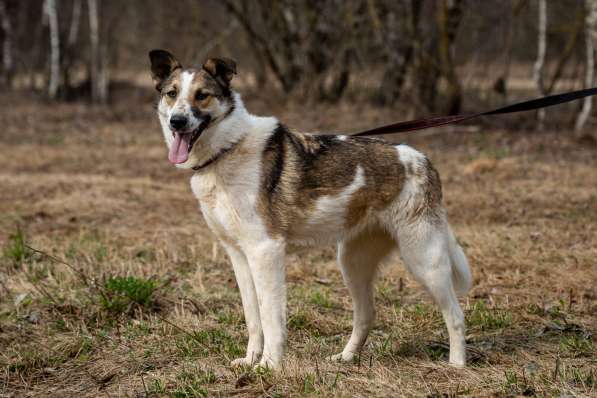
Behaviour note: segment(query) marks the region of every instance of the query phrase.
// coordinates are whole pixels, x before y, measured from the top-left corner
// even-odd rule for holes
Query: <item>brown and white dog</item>
[[[438,173],[423,154],[405,145],[393,145],[381,140],[337,135],[317,135],[301,133],[291,130],[272,117],[258,117],[247,112],[239,95],[231,89],[230,83],[237,70],[233,60],[211,58],[199,69],[185,69],[168,51],[154,50],[149,53],[154,84],[160,93],[158,115],[169,152],[168,159],[179,168],[195,170],[190,183],[207,224],[222,244],[231,260],[240,290],[249,337],[246,357],[233,360],[232,364],[253,364],[260,359],[259,366],[279,367],[282,362],[286,338],[286,293],[284,260],[287,246],[291,244],[337,244],[340,268],[353,300],[354,316],[352,335],[342,352],[330,358],[350,362],[362,347],[374,321],[373,281],[378,264],[398,247],[404,263],[417,280],[424,285],[440,308],[449,333],[450,345],[449,362],[458,366],[465,366],[465,328],[463,315],[456,294],[466,294],[471,285],[471,276],[466,257],[450,230],[442,203],[441,185]]]

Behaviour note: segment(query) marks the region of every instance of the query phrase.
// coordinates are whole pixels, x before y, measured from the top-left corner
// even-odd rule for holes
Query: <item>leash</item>
[[[444,125],[453,124],[483,116],[513,113],[528,111],[552,106],[592,96],[597,94],[597,87],[547,96],[523,102],[513,104],[496,109],[480,113],[461,115],[443,116],[418,119],[390,124],[359,132],[355,134],[350,134],[353,136],[367,136],[399,133],[416,131]]]

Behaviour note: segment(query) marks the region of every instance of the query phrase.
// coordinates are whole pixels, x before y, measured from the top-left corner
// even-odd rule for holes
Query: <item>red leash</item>
[[[597,87],[548,96],[510,105],[489,111],[479,113],[464,115],[441,116],[400,122],[382,126],[352,134],[352,136],[365,136],[391,134],[415,131],[449,124],[453,124],[478,117],[483,116],[521,112],[543,108],[569,102],[597,94]]]

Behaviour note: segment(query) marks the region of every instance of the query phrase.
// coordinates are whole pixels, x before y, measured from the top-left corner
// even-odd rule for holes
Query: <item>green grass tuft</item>
[[[201,369],[193,369],[193,371],[183,370],[177,377],[177,387],[172,392],[171,396],[178,398],[205,397],[208,396],[208,390],[203,386],[215,383],[218,379],[217,375],[210,369],[203,370]]]
[[[9,235],[8,241],[3,250],[3,257],[7,259],[13,267],[18,268],[23,264],[23,262],[30,258],[32,254],[30,250],[26,248],[25,241],[25,237],[20,227],[17,224],[17,229],[14,233]]]
[[[314,292],[313,292],[310,298],[310,303],[318,307],[328,309],[333,308],[333,304],[328,295],[327,292],[322,292],[318,290]]]
[[[573,335],[563,336],[560,340],[560,348],[565,352],[575,357],[591,356],[592,350],[592,343],[589,337],[585,336]]]
[[[176,342],[176,346],[183,357],[193,358],[196,357],[206,357],[212,354],[219,354],[224,355],[230,359],[241,356],[243,351],[232,336],[222,329],[205,330],[195,331],[190,334],[182,335]]]
[[[506,311],[497,309],[492,309],[488,308],[484,300],[479,300],[474,305],[472,310],[467,317],[467,325],[471,328],[477,328],[481,330],[493,330],[505,328],[512,324],[512,314]]]
[[[101,300],[102,307],[108,311],[117,313],[124,312],[132,304],[136,304],[142,306],[150,306],[153,301],[153,294],[156,288],[156,284],[154,280],[137,278],[132,276],[126,277],[115,276],[107,279],[104,285],[104,293]]]

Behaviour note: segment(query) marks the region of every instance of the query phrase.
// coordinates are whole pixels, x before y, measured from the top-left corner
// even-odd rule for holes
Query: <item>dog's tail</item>
[[[463,296],[467,294],[471,287],[472,283],[472,277],[468,261],[460,245],[456,240],[450,228],[448,226],[448,240],[449,242],[448,247],[452,270],[452,280],[455,291],[458,296]]]

